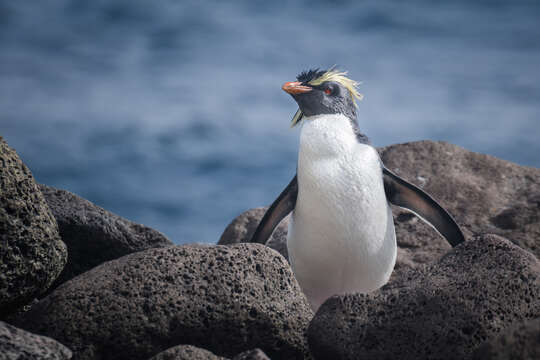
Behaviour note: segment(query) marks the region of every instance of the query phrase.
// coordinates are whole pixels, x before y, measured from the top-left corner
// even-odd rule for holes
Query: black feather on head
[[[327,72],[327,70],[321,70],[317,68],[313,69],[301,72],[297,77],[297,81],[301,82],[305,84],[317,78],[318,78]]]

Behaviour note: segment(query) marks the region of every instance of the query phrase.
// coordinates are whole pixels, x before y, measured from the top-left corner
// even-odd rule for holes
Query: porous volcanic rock
[[[154,356],[150,360],[228,360],[228,358],[218,356],[207,350],[190,345],[179,345],[168,349]],[[270,360],[262,350],[258,349],[252,349],[241,353],[233,357],[232,360]]]
[[[535,319],[518,323],[505,330],[498,336],[489,340],[477,349],[473,355],[473,360],[535,360],[540,359],[540,317]]]
[[[71,359],[72,353],[67,347],[50,338],[33,334],[10,325],[4,322],[0,321],[0,359],[5,360],[56,360]]]
[[[311,322],[308,332],[310,350],[316,359],[470,359],[472,351],[487,339],[497,335],[500,331],[514,322],[538,317],[540,313],[540,262],[536,257],[507,240],[495,235],[485,235],[457,246],[435,263],[419,269],[408,269],[402,277],[371,294],[354,294],[332,297],[323,304]]]
[[[441,205],[451,213],[464,232],[466,238],[485,233],[493,233],[507,238],[517,245],[540,257],[540,175],[540,169],[523,166],[487,155],[476,153],[446,142],[418,141],[380,148],[379,152],[383,161],[387,168],[431,194]],[[433,261],[451,249],[450,245],[431,228],[416,217],[395,208],[396,232],[399,249],[397,267],[413,267]]]
[[[260,207],[247,210],[238,216],[226,227],[218,242],[219,245],[224,245],[240,243],[249,243],[260,221],[269,207]],[[287,241],[288,223],[290,216],[287,216],[282,220],[266,243],[267,246],[277,251],[281,254],[288,260]]]
[[[451,213],[464,232],[466,238],[485,233],[494,233],[507,238],[516,244],[540,257],[540,169],[522,166],[487,155],[476,153],[445,142],[419,141],[378,148],[381,158],[386,166],[398,175],[428,192],[446,209]],[[447,241],[432,228],[410,212],[393,207],[398,247],[398,254],[394,276],[399,276],[402,270],[425,265],[439,258],[452,248]],[[220,242],[226,243],[249,242],[254,231],[267,208],[256,208],[248,211],[240,215],[231,223],[222,236]],[[280,224],[269,241],[277,245],[271,245],[285,256],[288,216]]]
[[[79,274],[107,261],[112,260],[131,253],[152,248],[164,247],[174,245],[171,241],[158,231],[140,224],[135,223],[110,212],[68,191],[58,189],[44,185],[39,186],[58,224],[60,235],[67,246],[69,255],[65,268],[51,288],[55,287]]]
[[[56,222],[49,209],[30,171],[24,164],[13,149],[0,136],[0,319],[16,308],[25,304],[48,288],[61,272],[66,262],[67,256],[66,246],[60,239]]]
[[[227,360],[227,358],[222,357],[218,356],[207,350],[203,349],[190,345],[179,345],[168,349],[156,355],[148,360]]]
[[[16,324],[31,331],[53,337],[70,347],[79,359],[146,359],[159,352],[179,344],[189,344],[206,349],[218,355],[230,357],[243,351],[259,347],[269,355],[284,359],[303,357],[307,351],[305,331],[313,314],[285,259],[273,250],[258,244],[238,244],[229,246],[175,246],[138,252],[103,264],[68,281],[16,319]]]
[[[235,356],[232,360],[270,360],[270,358],[261,350],[257,348],[258,349],[249,350]]]

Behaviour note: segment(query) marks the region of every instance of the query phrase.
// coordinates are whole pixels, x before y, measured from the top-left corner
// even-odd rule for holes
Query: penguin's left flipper
[[[385,192],[389,202],[393,204],[411,211],[430,224],[453,246],[455,246],[465,241],[464,235],[455,221],[450,214],[429,195],[419,188],[396,175],[383,166],[383,176]]]
[[[289,184],[272,204],[266,212],[259,224],[251,240],[252,243],[256,243],[265,244],[280,221],[292,211],[296,204],[298,189],[297,177],[296,174]]]

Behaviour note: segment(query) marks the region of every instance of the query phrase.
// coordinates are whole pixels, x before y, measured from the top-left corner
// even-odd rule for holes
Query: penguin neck
[[[300,136],[299,162],[303,158],[306,160],[333,157],[338,157],[351,152],[358,143],[357,135],[349,118],[342,114],[323,114],[304,118]]]

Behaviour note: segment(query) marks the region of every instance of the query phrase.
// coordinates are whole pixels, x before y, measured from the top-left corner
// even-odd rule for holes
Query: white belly
[[[348,119],[341,115],[326,115],[306,119],[302,130],[298,163],[298,176],[299,190],[296,206],[289,225],[288,248],[291,264],[298,281],[315,311],[329,297],[335,294],[372,291],[387,283],[394,266],[396,255],[396,244],[392,213],[386,199],[378,154],[374,148],[357,142]]]

